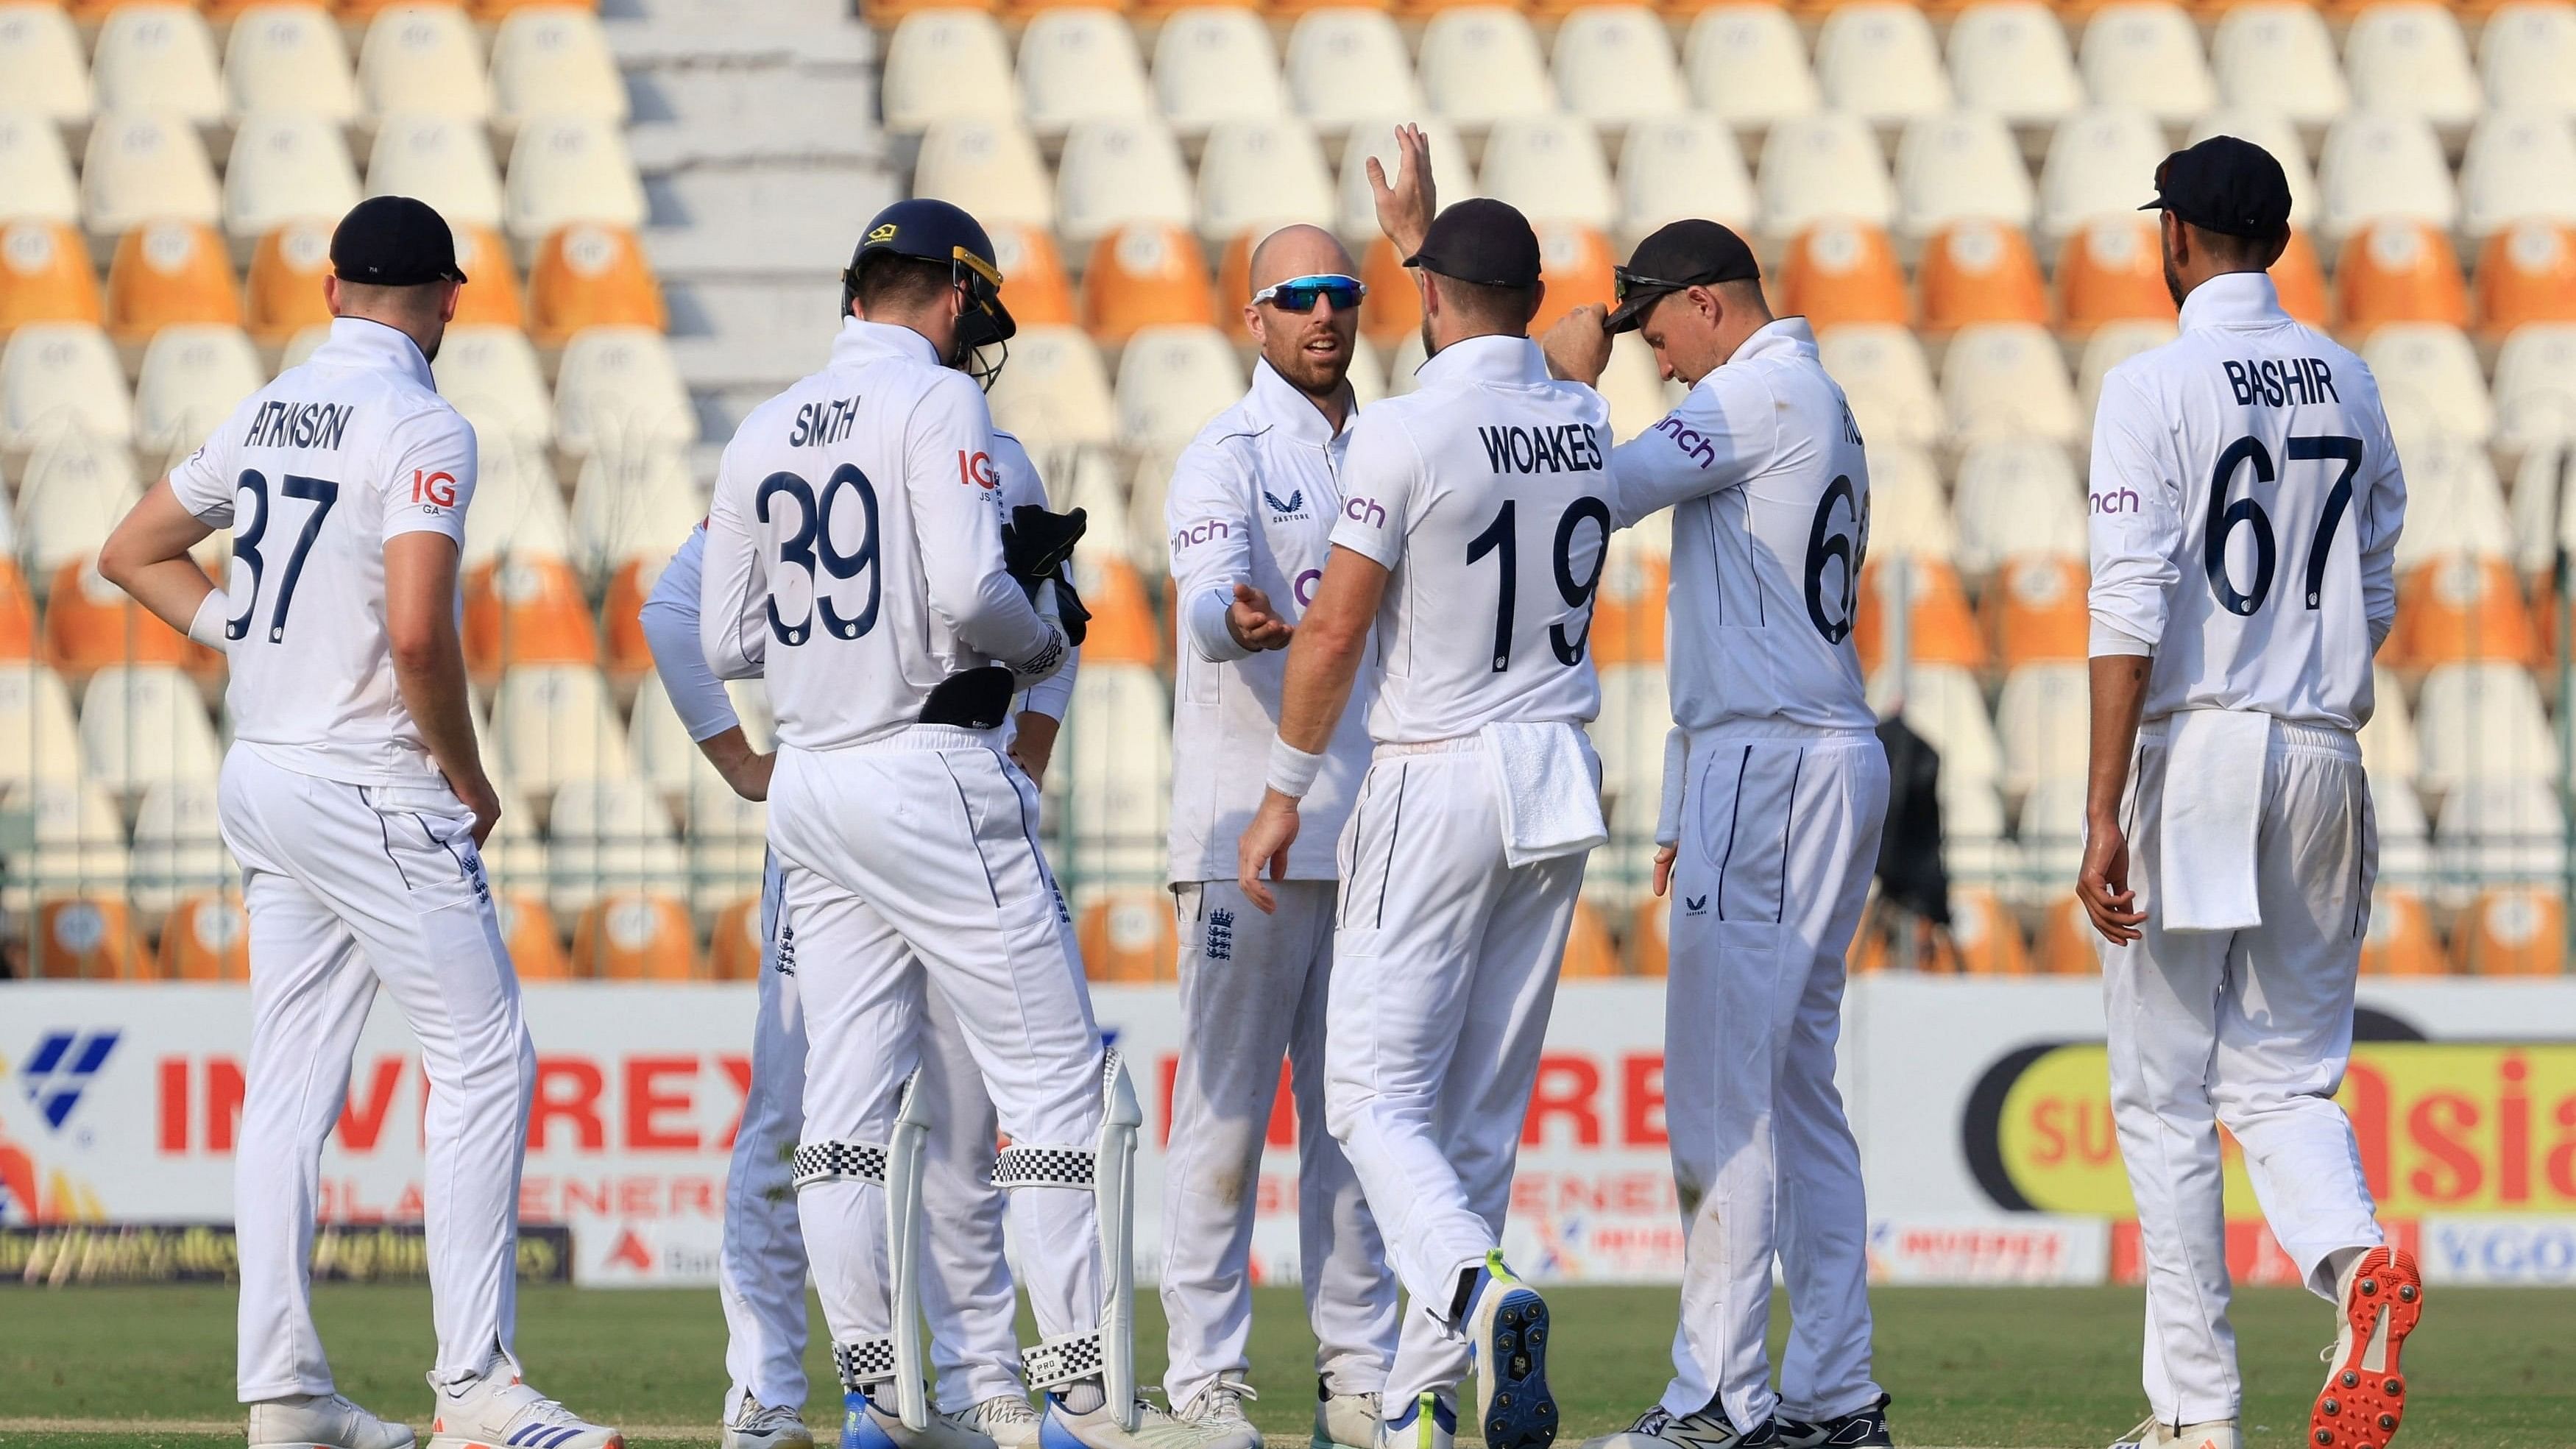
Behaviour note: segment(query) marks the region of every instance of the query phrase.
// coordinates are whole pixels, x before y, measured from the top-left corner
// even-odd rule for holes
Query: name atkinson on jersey
[[[241,445],[249,447],[338,449],[355,410],[353,403],[297,403],[271,399],[260,407],[247,429]]]

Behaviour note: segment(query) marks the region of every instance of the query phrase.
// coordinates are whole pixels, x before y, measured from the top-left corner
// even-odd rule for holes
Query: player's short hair
[[[2191,232],[2191,243],[2194,249],[2206,252],[2211,259],[2222,267],[2246,270],[2263,270],[2287,241],[2289,232],[2287,225],[2269,235],[2246,236],[2220,232],[2184,222]]]
[[[438,313],[447,283],[439,281],[397,286],[354,281],[342,276],[337,279],[343,311],[373,315],[389,314],[434,317]]]
[[[864,253],[857,262],[854,294],[862,310],[873,314],[881,309],[904,310],[928,306],[941,297],[952,285],[953,269],[950,264],[883,251]]]
[[[1540,295],[1538,288],[1477,283],[1435,273],[1446,305],[1462,314],[1462,318],[1480,327],[1509,332],[1524,332],[1538,310]]]

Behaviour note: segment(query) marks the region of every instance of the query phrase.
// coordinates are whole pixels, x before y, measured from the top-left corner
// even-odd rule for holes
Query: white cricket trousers
[[[446,1384],[476,1375],[512,1344],[515,1303],[516,1211],[534,1064],[517,982],[493,908],[469,813],[443,782],[401,787],[359,786],[299,773],[252,746],[235,744],[226,755],[219,786],[220,827],[245,876],[253,1021],[235,1176],[240,1288],[237,1381],[242,1402],[335,1391],[310,1310],[310,1264],[322,1145],[341,1115],[358,1037],[381,982],[417,1036],[428,1093],[425,1116],[424,1220],[437,1349],[433,1376]]]
[[[1319,1377],[1333,1394],[1380,1393],[1396,1349],[1398,1292],[1386,1273],[1382,1241],[1347,1158],[1325,1127],[1324,1065],[1336,882],[1304,880],[1274,883],[1275,915],[1254,907],[1236,882],[1224,879],[1175,887],[1183,1032],[1166,1154],[1160,1292],[1169,1325],[1169,1366],[1164,1383],[1170,1404],[1184,1407],[1223,1373],[1248,1374],[1251,1312],[1250,1247],[1264,1149],[1285,1057],[1297,1116],[1300,1264]]]
[[[1881,1391],[1871,1377],[1871,1318],[1866,1291],[1866,1213],[1858,1152],[1834,1080],[1846,957],[1873,877],[1889,789],[1887,759],[1875,733],[1764,723],[1697,732],[1690,740],[1681,842],[1672,877],[1664,1082],[1668,1135],[1686,1234],[1681,1313],[1663,1407],[1676,1414],[1699,1412],[1715,1400],[1740,1430],[1782,1411],[1815,1422],[1873,1406]],[[1794,1308],[1778,1394],[1773,1393],[1766,1341],[1776,1256]]]
[[[899,1087],[924,1057],[927,987],[944,995],[997,1110],[998,1126],[1020,1146],[1095,1150],[1102,1116],[1103,1051],[1069,923],[1035,840],[1038,792],[1002,752],[1002,733],[923,725],[870,745],[822,753],[782,747],[770,790],[770,838],[783,872],[782,944],[790,940],[807,1035],[802,1143],[889,1141]],[[842,1179],[809,1186],[795,1196],[826,1320],[840,1344],[886,1336],[891,1319],[883,1188]],[[1048,1339],[1096,1329],[1101,1300],[1096,1210],[1089,1190],[1037,1186],[1013,1191],[1006,1210],[1041,1334]]]
[[[1501,806],[1480,737],[1425,746],[1380,746],[1364,781],[1340,847],[1341,880],[1326,1052],[1328,1126],[1349,1155],[1414,1311],[1404,1316],[1384,1402],[1400,1407],[1430,1389],[1450,1402],[1468,1367],[1467,1344],[1447,1321],[1461,1277],[1499,1246],[1525,1117],[1588,851],[1511,868],[1504,858]]]
[[[2237,1138],[2262,1211],[2280,1245],[2319,1296],[2333,1298],[2332,1254],[2383,1243],[2350,1121],[2334,1101],[2349,1059],[2356,978],[2376,870],[2377,840],[2359,746],[2349,732],[2274,722],[2268,746],[2256,858],[2261,926],[2233,932],[2170,932],[2161,928],[2162,808],[2167,752],[2161,721],[2143,727],[2127,810],[2132,885],[2147,916],[2140,941],[2102,950],[2114,1117],[2137,1208],[2147,1280],[2143,1382],[2156,1418],[2173,1424],[2236,1418],[2241,1399],[2225,1252],[2220,1124]]]
[[[792,1187],[792,1157],[802,1125],[806,1035],[795,975],[779,968],[777,922],[780,876],[773,856],[764,877],[761,913],[763,947],[750,1083],[728,1173],[719,1287],[728,1329],[726,1419],[745,1392],[764,1405],[802,1407],[809,1393],[805,1373],[807,1260]],[[945,1000],[934,991],[927,998],[930,1049],[924,1057],[924,1088],[932,1118],[922,1182],[926,1233],[923,1300],[930,1327],[936,1404],[957,1413],[989,1397],[1024,1393],[1014,1318],[1016,1299],[1003,1248],[1003,1194],[990,1183],[996,1136],[995,1112]]]

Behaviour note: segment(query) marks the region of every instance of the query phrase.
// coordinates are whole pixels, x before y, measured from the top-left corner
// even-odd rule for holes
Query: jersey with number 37
[[[2292,722],[2356,730],[2372,714],[2372,656],[2395,618],[2394,553],[2404,514],[2405,483],[2374,379],[2358,357],[2284,313],[2268,276],[2243,272],[2215,277],[2193,290],[2182,308],[2180,339],[2132,358],[2106,374],[2095,430],[2090,492],[2094,655],[2153,652],[2143,716],[2206,708],[2259,711]]]
[[[436,391],[427,360],[407,335],[375,322],[343,317],[307,362],[288,370],[242,403],[197,452],[171,471],[170,484],[180,503],[205,524],[230,531],[227,706],[236,740],[301,773],[358,784],[419,784],[438,773],[397,688],[386,627],[384,548],[406,532],[438,532],[462,547],[466,512],[477,480],[474,429]]]

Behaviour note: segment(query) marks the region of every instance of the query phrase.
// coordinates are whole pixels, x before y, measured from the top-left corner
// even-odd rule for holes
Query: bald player
[[[1325,1010],[1338,886],[1335,844],[1370,756],[1364,706],[1342,716],[1305,809],[1312,827],[1291,851],[1275,914],[1253,908],[1235,878],[1234,844],[1258,807],[1281,701],[1287,645],[1320,577],[1342,501],[1339,476],[1355,400],[1347,379],[1364,290],[1350,256],[1328,231],[1300,224],[1271,233],[1255,250],[1244,317],[1261,350],[1248,395],[1208,424],[1178,459],[1166,502],[1173,574],[1181,621],[1170,848],[1184,1026],[1166,1167],[1161,1292],[1169,1324],[1168,1401],[1232,1449],[1257,1449],[1262,1437],[1249,1421],[1250,1239],[1261,1157],[1284,1057],[1288,1060],[1299,1126],[1300,1259],[1311,1325],[1318,1341],[1315,1445],[1354,1449],[1373,1444],[1397,1330],[1397,1301],[1377,1230],[1346,1157],[1324,1127]]]

